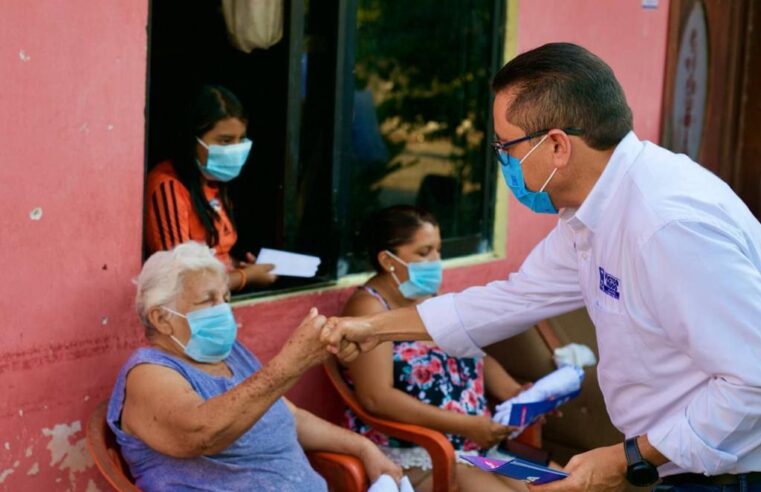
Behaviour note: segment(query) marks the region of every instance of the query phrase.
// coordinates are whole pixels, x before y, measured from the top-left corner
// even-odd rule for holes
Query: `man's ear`
[[[563,130],[553,129],[548,134],[549,144],[552,146],[553,166],[557,168],[562,168],[568,165],[571,157],[572,145],[570,138]]]
[[[147,318],[151,326],[159,333],[165,335],[173,335],[174,329],[170,321],[171,313],[158,306],[155,306],[150,308],[147,314]]]

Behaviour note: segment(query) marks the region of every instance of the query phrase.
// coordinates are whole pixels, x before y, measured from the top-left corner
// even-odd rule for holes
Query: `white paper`
[[[403,476],[398,486],[392,477],[386,474],[383,474],[369,487],[368,492],[415,492],[407,476]]]
[[[305,278],[314,277],[321,262],[319,257],[266,248],[262,248],[259,253],[256,260],[256,264],[274,264],[275,268],[271,273],[282,276],[303,277]]]
[[[396,483],[391,476],[386,474],[382,474],[370,487],[367,492],[398,492],[399,489]]]
[[[401,479],[399,488],[400,492],[415,492],[408,477],[405,475]]]

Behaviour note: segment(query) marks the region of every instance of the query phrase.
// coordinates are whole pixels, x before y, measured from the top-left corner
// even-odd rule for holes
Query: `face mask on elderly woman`
[[[198,362],[210,363],[222,361],[230,354],[237,335],[237,324],[229,304],[223,303],[214,306],[193,311],[183,315],[171,309],[162,307],[173,314],[187,319],[191,334],[187,345],[182,344],[174,335],[169,335],[184,351],[187,356]]]

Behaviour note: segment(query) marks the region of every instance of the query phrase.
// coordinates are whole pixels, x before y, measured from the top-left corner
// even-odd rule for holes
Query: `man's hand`
[[[370,483],[375,482],[382,474],[386,474],[392,477],[397,483],[401,480],[403,473],[401,468],[390,460],[369,440],[365,440],[365,444],[362,448],[358,457],[362,461],[368,476]]]
[[[350,362],[356,358],[361,352],[366,352],[377,346],[380,341],[379,337],[373,333],[373,328],[367,317],[341,318],[334,317],[329,319],[322,330],[321,341],[328,346],[328,351],[334,354],[343,362]]]
[[[615,492],[623,490],[625,486],[626,460],[622,443],[617,445],[599,448],[574,456],[563,470],[570,474],[567,478],[546,484],[535,486],[529,485],[529,489],[533,492]]]
[[[326,322],[325,316],[319,315],[317,308],[312,307],[307,316],[293,332],[286,341],[278,356],[284,359],[288,367],[296,368],[298,373],[302,372],[311,367],[325,361],[329,355],[324,343],[320,339],[321,332]]]
[[[510,434],[516,430],[516,427],[503,425],[486,416],[470,416],[468,420],[468,424],[462,433],[463,436],[474,442],[482,448],[487,449],[501,442]]]

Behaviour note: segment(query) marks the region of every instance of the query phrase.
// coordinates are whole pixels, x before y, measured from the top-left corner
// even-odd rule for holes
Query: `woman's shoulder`
[[[185,368],[182,362],[176,358],[154,347],[142,347],[135,350],[126,361],[122,367],[122,373],[126,376],[135,367],[141,365],[150,365],[159,366],[177,371],[183,373],[185,372]]]
[[[171,161],[167,160],[158,164],[151,169],[148,174],[146,186],[146,190],[150,195],[163,185],[166,186],[171,187],[175,193],[187,193],[187,190],[180,180],[178,175]]]
[[[376,291],[370,287],[366,286],[362,286],[356,289],[345,305],[342,316],[358,316],[374,314],[386,311],[389,309],[385,299]]]

